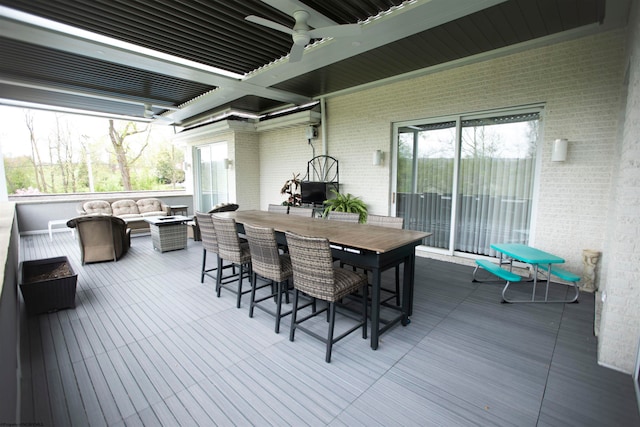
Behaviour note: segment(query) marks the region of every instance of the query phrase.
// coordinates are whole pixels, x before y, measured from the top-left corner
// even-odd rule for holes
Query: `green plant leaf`
[[[325,208],[323,212],[323,216],[326,217],[330,211],[345,212],[357,213],[360,215],[359,222],[362,223],[366,222],[367,216],[367,205],[358,197],[356,197],[349,193],[344,194],[340,193],[333,189],[329,190],[337,196],[332,199],[325,200]]]

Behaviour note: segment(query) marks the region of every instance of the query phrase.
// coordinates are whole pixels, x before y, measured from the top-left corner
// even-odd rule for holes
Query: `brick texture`
[[[640,339],[640,145],[640,6],[635,2],[629,25],[628,50],[627,59],[629,63],[626,108],[621,141],[618,150],[619,154],[613,173],[616,185],[613,192],[607,230],[608,241],[604,251],[608,256],[608,267],[604,274],[606,300],[603,304],[598,345],[598,358],[600,363],[630,373],[633,369]]]

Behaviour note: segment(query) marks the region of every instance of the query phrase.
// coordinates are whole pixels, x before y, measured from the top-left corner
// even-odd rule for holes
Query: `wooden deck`
[[[200,243],[189,240],[187,249],[163,253],[153,251],[149,236],[133,237],[130,252],[119,261],[80,266],[79,250],[70,233],[56,233],[51,244],[47,235],[24,236],[21,240],[21,261],[67,255],[79,276],[76,308],[28,318],[22,309],[22,422],[47,426],[126,425],[283,425],[380,426],[399,425],[636,426],[640,424],[631,377],[596,364],[596,340],[592,333],[594,303],[592,294],[582,294],[579,304],[500,304],[501,284],[471,282],[471,267],[417,258],[414,312],[410,326],[398,326],[382,336],[379,349],[373,352],[357,332],[335,345],[331,364],[325,364],[323,344],[298,331],[295,342],[288,341],[289,318],[284,318],[280,334],[274,334],[274,318],[259,309],[250,320],[246,295],[241,309],[235,309],[235,295],[227,291],[216,299],[212,279],[199,280],[202,251]]]

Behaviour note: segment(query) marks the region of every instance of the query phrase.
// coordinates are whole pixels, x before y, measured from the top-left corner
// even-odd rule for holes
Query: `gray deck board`
[[[84,361],[74,363],[73,367],[80,394],[81,400],[84,406],[87,417],[87,424],[94,426],[106,426],[107,424],[101,405],[95,390]]]
[[[194,419],[191,414],[183,404],[176,394],[176,395],[171,396],[165,400],[168,407],[175,419],[179,420],[180,425],[189,426],[189,425],[193,426],[197,425]]]
[[[108,425],[111,425],[122,419],[115,400],[107,383],[105,376],[101,370],[98,361],[95,357],[93,357],[85,360],[86,367],[92,384],[101,407],[103,415],[106,420]]]
[[[98,366],[104,377],[107,386],[112,396],[119,411],[123,418],[127,418],[136,412],[136,409],[130,397],[139,391],[135,389],[130,391],[128,391],[125,384],[122,381],[113,365],[113,362],[110,357],[112,355],[105,353],[100,353],[96,358]]]
[[[56,233],[51,244],[47,235],[22,236],[20,261],[66,255],[79,276],[75,309],[28,317],[21,301],[22,421],[52,425],[113,426],[274,425],[363,426],[418,425],[565,426],[640,425],[631,376],[596,365],[597,340],[593,335],[593,294],[581,294],[580,304],[500,304],[502,283],[471,283],[471,267],[417,258],[414,313],[407,327],[397,326],[382,335],[378,351],[372,351],[357,331],[335,345],[331,364],[324,363],[324,345],[300,331],[289,341],[290,317],[283,318],[279,335],[274,333],[274,317],[258,309],[248,318],[249,295],[243,296],[241,309],[235,309],[235,295],[225,289],[217,299],[212,278],[200,283],[201,243],[189,240],[187,249],[162,253],[152,250],[150,236],[133,237],[130,251],[120,261],[81,265],[77,244],[70,233]],[[351,319],[338,315],[336,331],[349,326]],[[531,291],[528,283],[511,291],[524,297]],[[324,334],[327,324],[321,316],[312,326]],[[568,292],[565,286],[552,286],[553,296]],[[382,277],[388,287],[394,276],[388,272]]]

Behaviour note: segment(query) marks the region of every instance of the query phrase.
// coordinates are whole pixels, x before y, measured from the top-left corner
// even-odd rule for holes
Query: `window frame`
[[[397,185],[399,137],[399,129],[403,127],[423,125],[432,125],[445,122],[456,122],[456,143],[454,149],[454,158],[452,194],[458,194],[460,177],[461,134],[463,121],[480,119],[489,117],[535,113],[539,115],[540,124],[537,144],[535,151],[534,173],[532,186],[531,217],[529,228],[529,244],[534,246],[535,242],[536,221],[540,195],[540,178],[542,167],[542,157],[544,137],[544,124],[545,103],[538,103],[526,105],[486,110],[403,121],[392,122],[392,135],[391,178],[390,182],[391,198],[390,208],[393,215],[397,212]],[[457,197],[452,197],[451,224],[448,249],[437,248],[423,245],[418,246],[419,251],[435,254],[475,259],[483,256],[455,250],[455,241],[458,224],[456,218],[459,207]],[[414,172],[416,167],[417,156],[414,156],[413,163]]]

